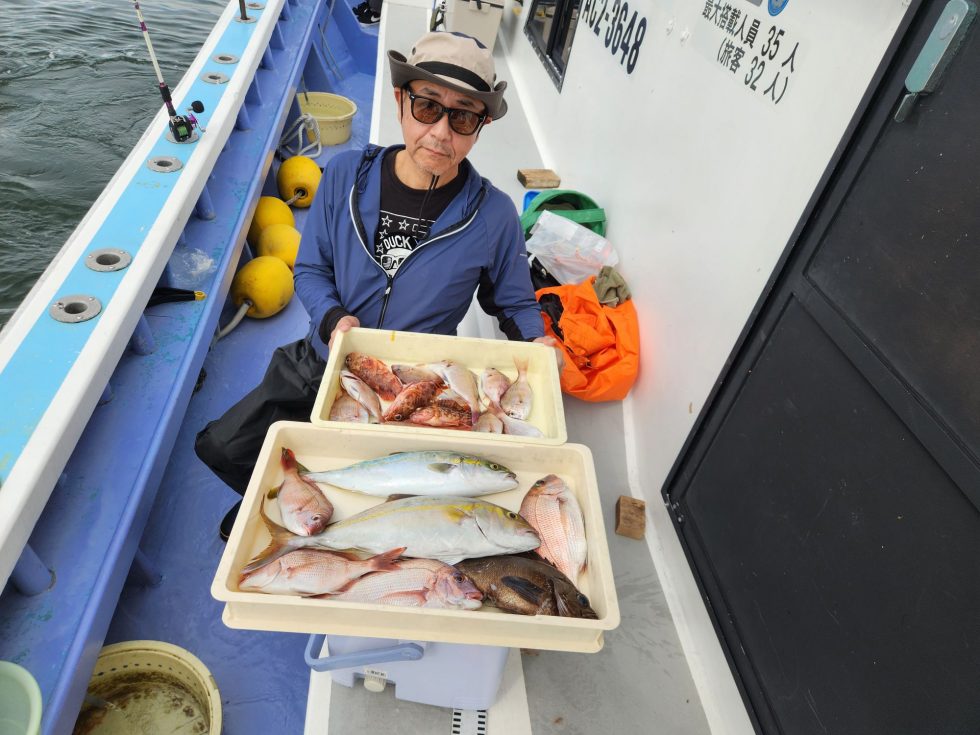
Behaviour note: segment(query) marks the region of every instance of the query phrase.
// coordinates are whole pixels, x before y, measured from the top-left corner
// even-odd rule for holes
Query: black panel
[[[980,199],[980,146],[976,137],[980,118],[980,91],[978,87],[980,48],[973,30],[936,92],[919,100],[909,120],[887,126],[821,244],[808,276],[839,306],[889,362],[936,411],[969,448],[974,458],[980,457]]]
[[[846,358],[795,301],[790,303],[684,495],[689,515],[698,520],[696,544],[712,563],[713,577],[742,650],[734,658],[749,680],[756,677],[782,733],[980,733],[980,585],[980,537],[977,511]]]

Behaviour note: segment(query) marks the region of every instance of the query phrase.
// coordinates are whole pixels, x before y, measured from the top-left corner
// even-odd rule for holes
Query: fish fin
[[[265,566],[281,557],[290,551],[290,547],[279,543],[273,540],[266,548],[252,559],[241,571],[242,574],[247,574],[260,568]]]
[[[548,586],[555,601],[559,615],[565,617],[574,617],[574,615],[568,606],[563,596],[561,595],[555,590],[553,580],[549,580]]]
[[[426,468],[436,472],[445,474],[453,470],[457,466],[450,463],[441,462],[439,463],[430,463]]]
[[[269,518],[264,509],[264,498],[260,505],[260,515],[272,537],[268,546],[251,560],[240,572],[246,574],[264,566],[279,558],[290,551],[292,547],[290,541],[297,536],[276,523]]]
[[[392,494],[387,497],[384,502],[389,502],[406,498],[417,497],[412,494],[408,494],[402,493],[400,494]]]
[[[516,368],[517,368],[519,375],[526,372],[528,368],[529,361],[527,357],[520,359],[515,356],[513,359]]]
[[[350,549],[345,550],[330,550],[330,552],[340,556],[350,561],[363,561],[362,557],[356,553],[356,550]]]
[[[454,566],[468,557],[462,556],[457,556],[455,557],[441,557],[437,560],[449,565]]]
[[[345,584],[329,593],[319,596],[319,598],[326,598],[334,595],[338,595],[349,591],[354,585],[356,583],[362,580],[366,575],[356,578],[345,583]]]
[[[389,456],[404,454],[407,453],[403,450],[393,452],[389,453]]]
[[[407,547],[399,547],[372,557],[368,560],[371,564],[372,571],[395,571],[399,568],[395,562],[405,551]]]
[[[270,488],[266,496],[270,500],[277,498],[281,486],[279,486],[274,488]]]
[[[297,460],[295,462],[297,471],[301,474],[307,474],[310,472],[309,469]]]
[[[398,604],[402,601],[414,602],[420,606],[424,605],[426,601],[426,597],[423,592],[415,590],[408,590],[404,591],[390,593],[381,597],[378,602],[383,603]]]
[[[547,591],[541,587],[524,578],[509,575],[500,578],[500,582],[512,590],[523,599],[532,604],[540,606]]]

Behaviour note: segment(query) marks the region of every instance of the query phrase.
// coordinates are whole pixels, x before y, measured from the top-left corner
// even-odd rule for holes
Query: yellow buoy
[[[298,208],[308,208],[312,202],[322,175],[319,167],[313,159],[303,156],[294,156],[284,161],[280,167],[277,176],[278,189],[283,200],[290,201]]]
[[[292,211],[286,203],[276,197],[268,196],[262,196],[259,200],[248,231],[247,239],[250,245],[256,247],[261,233],[264,228],[273,224],[287,224],[291,226],[295,226],[295,220]]]
[[[267,318],[281,311],[288,303],[294,293],[293,274],[283,261],[274,256],[260,256],[246,263],[236,274],[232,282],[230,294],[236,307],[240,307],[247,299],[253,305],[246,310],[246,315],[255,318]]]
[[[292,270],[297,256],[301,238],[299,231],[295,227],[285,224],[274,224],[264,228],[259,237],[256,253],[260,256],[271,256],[279,258]]]

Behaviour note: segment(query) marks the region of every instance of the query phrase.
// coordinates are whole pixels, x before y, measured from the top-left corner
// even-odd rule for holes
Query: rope
[[[310,158],[316,158],[321,154],[322,150],[319,127],[315,117],[308,112],[300,115],[288,129],[281,135],[279,148],[291,155],[305,155],[312,151]],[[308,130],[314,138],[312,143],[303,144],[304,135]],[[296,149],[292,147],[288,142],[295,136],[296,140]]]
[[[246,299],[239,308],[236,313],[226,326],[219,330],[216,334],[212,343],[216,342],[228,334],[239,325],[248,310],[254,305],[250,300]]]
[[[289,206],[290,206],[300,199],[307,196],[307,190],[300,188],[298,188],[295,195],[284,202]]]

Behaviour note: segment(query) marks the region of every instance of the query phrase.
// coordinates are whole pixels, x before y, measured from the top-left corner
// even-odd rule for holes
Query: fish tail
[[[522,359],[515,356],[514,361],[515,366],[517,369],[519,374],[518,379],[522,376],[526,374],[528,367],[529,361],[526,357]]]
[[[399,547],[374,556],[369,559],[372,571],[397,571],[399,568],[395,562],[405,551],[407,547]]]
[[[291,542],[295,535],[269,518],[264,509],[264,498],[260,505],[260,516],[264,522],[272,538],[268,546],[251,560],[240,572],[246,574],[264,566],[279,558],[290,551],[292,547]]]

